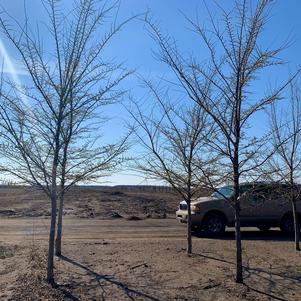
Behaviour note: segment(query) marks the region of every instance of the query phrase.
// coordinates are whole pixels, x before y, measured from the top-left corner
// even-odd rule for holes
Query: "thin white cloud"
[[[10,75],[13,81],[19,90],[23,89],[22,88],[21,81],[18,75],[25,74],[25,71],[16,69],[15,65],[6,48],[2,40],[0,38],[0,57],[2,58],[3,62],[3,68],[2,72],[6,73]],[[29,104],[27,98],[23,93],[19,92],[19,95],[22,100],[24,104],[28,105]]]
[[[28,73],[26,69],[19,68],[15,68],[15,73],[13,73],[19,76],[28,76]],[[3,66],[1,71],[6,74],[12,74],[10,67],[9,69],[4,63],[4,66]],[[12,60],[12,61],[14,65],[14,66],[18,63],[16,62]],[[4,60],[3,59],[0,55],[0,60]]]

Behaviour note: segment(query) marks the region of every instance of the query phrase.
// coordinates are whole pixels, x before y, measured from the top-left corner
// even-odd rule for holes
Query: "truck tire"
[[[209,214],[205,216],[203,223],[203,227],[202,227],[206,234],[212,236],[216,236],[224,234],[225,230],[226,222],[225,224],[225,219],[221,214],[213,212],[214,213],[209,213]]]
[[[280,226],[281,231],[287,234],[291,234],[294,233],[294,225],[293,216],[291,214],[287,214],[282,218]]]

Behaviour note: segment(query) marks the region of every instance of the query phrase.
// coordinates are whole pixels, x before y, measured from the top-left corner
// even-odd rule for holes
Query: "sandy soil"
[[[137,221],[129,221],[124,219],[106,220],[71,218],[66,218],[64,236],[63,257],[55,261],[58,286],[52,290],[59,294],[47,299],[39,291],[31,300],[206,300],[267,300],[296,301],[301,299],[301,255],[295,252],[290,238],[284,236],[277,230],[262,233],[254,229],[243,230],[244,285],[239,285],[234,282],[235,243],[233,229],[228,230],[224,238],[216,239],[193,236],[193,257],[188,257],[185,252],[186,241],[185,236],[185,226],[177,223],[174,219],[148,219]],[[13,298],[20,281],[25,281],[23,274],[28,268],[26,259],[33,244],[43,249],[47,244],[48,219],[0,218],[0,300],[17,300]]]

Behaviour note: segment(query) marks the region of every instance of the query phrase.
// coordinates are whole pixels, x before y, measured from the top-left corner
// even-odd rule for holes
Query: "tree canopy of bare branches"
[[[207,168],[210,166],[209,157],[204,158],[207,153],[206,147],[206,143],[214,131],[212,124],[201,107],[194,103],[184,102],[177,103],[169,98],[168,91],[164,91],[160,86],[145,80],[144,83],[149,92],[147,99],[147,104],[152,107],[151,111],[146,109],[141,103],[135,101],[131,101],[132,107],[129,111],[134,121],[133,130],[137,141],[143,149],[142,153],[136,161],[135,169],[143,172],[147,178],[162,181],[169,184],[183,199],[186,203],[188,208],[187,233],[187,251],[188,255],[192,255],[191,224],[191,201],[199,195],[204,188],[203,183],[199,178],[201,173],[200,168]],[[206,161],[206,167],[200,164],[201,160]]]
[[[8,160],[1,167],[1,171],[24,183],[37,186],[47,194],[51,202],[51,221],[49,241],[47,279],[51,284],[54,280],[53,267],[54,245],[56,222],[57,200],[60,199],[57,242],[57,254],[61,252],[62,219],[64,194],[71,186],[81,182],[97,180],[115,170],[122,161],[122,155],[127,147],[125,136],[118,142],[105,145],[101,143],[99,129],[101,124],[100,111],[101,107],[114,103],[120,99],[124,92],[118,86],[131,72],[103,56],[103,52],[110,41],[133,17],[117,24],[116,17],[110,22],[109,16],[115,16],[118,10],[116,3],[110,5],[106,2],[92,0],[74,1],[72,9],[64,13],[59,1],[49,0],[42,2],[48,17],[46,28],[51,49],[45,49],[39,30],[34,35],[26,14],[24,24],[20,24],[3,11],[0,17],[1,30],[17,51],[28,74],[27,82],[21,86],[2,75],[1,84],[1,154]],[[110,24],[109,28],[103,24]]]
[[[212,151],[220,155],[220,170],[223,181],[229,180],[233,188],[233,198],[229,199],[234,206],[236,221],[235,227],[236,239],[236,282],[243,283],[240,220],[240,181],[242,177],[247,177],[252,170],[265,162],[267,158],[261,161],[257,160],[258,149],[262,151],[266,147],[262,139],[248,137],[251,117],[272,103],[280,99],[283,91],[298,72],[265,95],[258,97],[259,93],[253,93],[252,87],[258,81],[260,74],[265,74],[269,68],[283,64],[279,56],[286,45],[276,48],[268,48],[261,46],[261,36],[268,18],[268,14],[271,6],[271,0],[258,0],[254,6],[248,1],[236,1],[234,8],[229,12],[220,7],[222,20],[217,20],[208,12],[210,19],[210,27],[204,27],[199,20],[195,21],[186,18],[190,25],[209,53],[208,63],[200,63],[196,55],[186,58],[178,47],[176,42],[169,36],[162,33],[159,27],[147,16],[146,22],[153,38],[159,47],[159,59],[170,67],[177,79],[177,87],[181,87],[189,99],[199,105],[210,117],[215,124],[219,133],[211,142]],[[212,177],[204,172],[203,176],[210,185]]]
[[[281,108],[275,104],[272,104],[270,118],[271,130],[273,137],[273,145],[276,150],[275,154],[268,162],[270,175],[273,180],[279,181],[289,185],[289,192],[288,199],[290,199],[292,207],[292,217],[294,225],[295,239],[295,246],[296,250],[300,250],[300,235],[299,220],[296,208],[296,201],[300,198],[301,188],[296,184],[300,181],[301,163],[301,106],[300,89],[296,80],[290,84],[290,96],[285,105],[285,109]]]

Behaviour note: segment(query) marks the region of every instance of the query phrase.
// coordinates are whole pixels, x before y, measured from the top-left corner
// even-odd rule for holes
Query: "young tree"
[[[91,103],[84,104],[81,96],[73,94],[68,104],[68,108],[69,115],[66,119],[61,131],[62,141],[62,149],[59,160],[59,180],[60,184],[59,191],[59,202],[57,228],[57,232],[55,244],[55,254],[61,257],[62,247],[62,227],[63,217],[64,197],[67,191],[73,186],[78,183],[90,182],[98,182],[104,177],[109,175],[122,165],[125,159],[122,155],[129,148],[127,143],[128,135],[125,135],[120,141],[105,145],[97,146],[101,141],[101,126],[107,119],[102,120],[93,112],[100,106],[110,104],[105,101],[104,103],[100,102],[91,107]],[[79,105],[81,109],[76,109]]]
[[[290,225],[294,225],[295,245],[296,250],[300,251],[300,232],[299,219],[296,206],[296,202],[300,197],[301,190],[298,184],[298,180],[300,177],[301,153],[301,132],[301,106],[300,89],[296,82],[290,84],[290,97],[285,104],[285,110],[281,109],[274,104],[272,105],[270,117],[271,129],[273,136],[273,144],[276,150],[275,155],[269,160],[272,178],[287,184],[289,188],[289,193],[288,197],[291,203],[293,216],[285,216],[282,225],[283,229],[287,231],[290,230]]]
[[[137,102],[132,101],[132,110],[129,111],[135,123],[133,127],[133,131],[143,151],[140,157],[136,162],[135,168],[144,173],[148,179],[152,179],[166,182],[184,199],[187,205],[188,214],[187,219],[187,252],[189,256],[192,254],[191,219],[191,203],[193,199],[197,197],[204,188],[199,178],[200,170],[200,162],[201,157],[205,161],[207,166],[209,166],[208,158],[204,159],[206,155],[206,142],[212,134],[213,128],[203,109],[194,103],[183,102],[177,103],[171,101],[168,92],[163,93],[159,86],[155,86],[151,81],[144,81],[150,93],[148,99],[148,106],[151,98],[153,108],[150,112]]]
[[[163,34],[158,27],[148,17],[146,20],[153,38],[158,44],[160,51],[160,59],[169,66],[177,78],[177,87],[182,87],[188,97],[201,107],[211,118],[218,129],[219,133],[212,142],[212,150],[218,153],[222,158],[220,162],[220,170],[224,170],[227,175],[230,171],[233,190],[233,198],[229,199],[233,205],[235,213],[236,265],[236,282],[243,283],[242,264],[242,254],[240,224],[240,180],[261,163],[252,164],[257,153],[256,144],[263,146],[259,139],[247,137],[251,118],[258,112],[279,98],[280,94],[287,85],[289,81],[278,87],[269,94],[256,99],[256,94],[252,93],[260,74],[268,68],[282,63],[278,56],[283,48],[271,49],[261,47],[261,35],[265,26],[271,1],[267,0],[259,0],[254,7],[248,6],[248,1],[236,1],[234,9],[227,13],[220,7],[223,17],[221,22],[215,21],[214,17],[209,13],[211,21],[211,27],[208,31],[198,22],[187,19],[193,28],[193,30],[202,41],[208,51],[210,60],[207,64],[199,63],[196,56],[187,58],[183,57],[175,42],[170,37]],[[204,175],[209,184],[211,175]]]
[[[114,19],[108,32],[99,36],[101,28],[118,7],[114,4],[110,6],[95,0],[74,1],[72,9],[64,14],[59,1],[50,0],[42,2],[49,19],[46,30],[49,34],[49,49],[44,49],[39,28],[35,36],[30,28],[27,14],[23,26],[3,12],[0,17],[0,23],[2,31],[18,52],[29,76],[22,86],[7,79],[2,74],[1,89],[1,131],[3,142],[0,152],[10,161],[2,163],[1,170],[25,183],[37,186],[45,192],[51,201],[51,216],[48,253],[47,282],[54,283],[53,264],[56,222],[57,200],[60,199],[58,241],[60,240],[62,223],[63,198],[66,190],[74,184],[95,178],[110,170],[119,163],[118,159],[125,149],[124,139],[121,143],[102,146],[92,136],[94,117],[93,113],[99,113],[99,108],[117,101],[123,93],[118,87],[119,83],[130,74],[120,65],[104,60],[103,51],[112,38],[130,19],[118,24]]]

